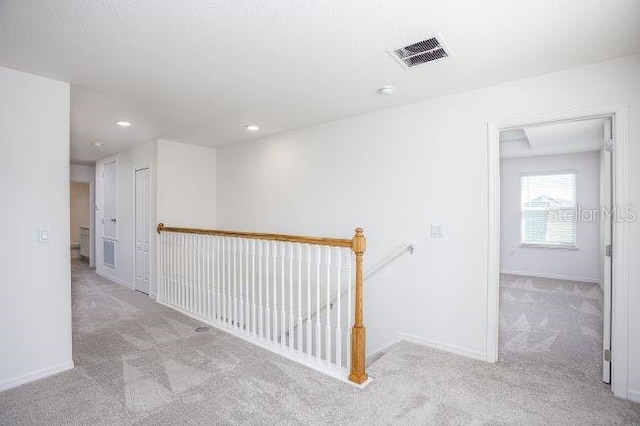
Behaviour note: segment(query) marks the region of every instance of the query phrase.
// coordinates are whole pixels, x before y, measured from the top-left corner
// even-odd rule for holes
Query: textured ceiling
[[[398,105],[640,52],[640,2],[628,0],[547,0],[516,2],[509,0],[392,0],[251,1],[247,0],[83,0],[0,0],[0,65],[72,83],[72,159],[93,160],[129,146],[160,137],[181,142],[218,146]],[[452,59],[404,70],[384,51],[420,40],[437,31],[455,54]],[[396,93],[388,98],[375,95],[376,87],[389,84],[396,87]],[[263,129],[255,135],[245,133],[244,123],[257,122]],[[124,117],[135,124],[127,129],[117,128],[113,122]],[[102,151],[87,147],[95,140],[106,142]]]

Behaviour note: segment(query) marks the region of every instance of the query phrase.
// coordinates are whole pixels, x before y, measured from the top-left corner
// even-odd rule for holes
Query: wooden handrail
[[[163,223],[159,223],[157,227],[157,232],[168,232],[194,234],[207,235],[212,235],[253,239],[290,242],[296,243],[351,248],[354,240],[348,239],[328,238],[322,237],[300,236],[281,234],[257,233],[219,230],[193,228],[171,227],[166,227]]]
[[[351,365],[349,380],[361,385],[369,379],[365,370],[366,356],[366,331],[363,321],[363,256],[366,249],[366,239],[362,228],[357,228],[353,239],[344,239],[276,234],[228,231],[192,228],[168,227],[160,222],[157,226],[157,233],[167,232],[221,236],[278,241],[328,246],[351,248],[356,257],[355,274],[355,320],[352,328],[351,343]]]

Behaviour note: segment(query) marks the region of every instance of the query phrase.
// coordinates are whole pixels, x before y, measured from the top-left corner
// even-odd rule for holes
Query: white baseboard
[[[627,395],[627,399],[634,402],[639,403],[640,403],[640,391],[629,389],[628,388]]]
[[[578,277],[561,275],[540,273],[536,272],[524,272],[520,271],[500,270],[500,274],[505,274],[523,276],[527,276],[544,278],[574,281],[594,283],[600,284],[600,280],[591,278],[583,277]]]
[[[484,353],[457,346],[424,338],[406,333],[398,332],[397,335],[399,340],[405,341],[425,346],[435,349],[483,361],[486,361],[486,354]]]
[[[43,369],[11,379],[0,382],[0,392],[6,390],[31,382],[51,376],[74,368],[73,360],[65,363]]]
[[[129,289],[130,289],[134,290],[134,286],[125,281],[102,271],[96,269],[96,274],[112,281]]]
[[[377,342],[369,347],[367,350],[367,357],[371,357],[381,352],[385,352],[388,348],[402,340],[397,336],[397,332],[390,337]]]

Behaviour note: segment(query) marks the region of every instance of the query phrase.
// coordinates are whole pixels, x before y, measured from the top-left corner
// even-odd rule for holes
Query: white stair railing
[[[364,370],[364,327],[362,323],[362,281],[356,283],[356,298],[352,297],[353,270],[361,272],[365,240],[360,228],[353,239],[337,239],[166,227],[159,223],[159,273],[157,301],[215,327],[223,329],[246,340],[335,377],[361,383],[368,379]],[[335,310],[320,309],[334,302]]]

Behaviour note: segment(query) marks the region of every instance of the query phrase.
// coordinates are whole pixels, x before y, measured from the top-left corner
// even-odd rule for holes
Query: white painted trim
[[[400,341],[401,340],[425,346],[435,349],[466,357],[483,361],[486,361],[486,357],[485,353],[442,342],[432,340],[402,332],[398,332],[397,335]]]
[[[0,383],[0,392],[25,384],[57,374],[75,368],[73,361],[69,361],[64,363],[43,369],[14,378],[6,380]]]
[[[500,242],[501,236],[500,229],[500,159],[499,128],[497,124],[489,123],[488,128],[488,221],[488,247],[487,262],[488,266],[487,297],[486,352],[485,357],[488,362],[493,363],[497,362],[498,358],[499,299]]]
[[[534,272],[513,271],[507,270],[500,270],[501,274],[536,277],[563,280],[582,282],[595,283],[600,285],[600,280],[591,278],[583,277],[578,277],[550,274]]]
[[[399,343],[402,339],[395,333],[390,337],[380,341],[370,346],[367,350],[367,358],[373,357],[379,353],[384,352],[389,348],[395,344]]]
[[[96,270],[96,274],[110,280],[111,281],[124,287],[135,291],[135,288],[129,283],[124,280],[120,279],[100,270]]]
[[[640,403],[640,391],[629,389],[628,388],[627,395],[627,399],[634,402],[639,403]]]
[[[629,279],[628,222],[613,221],[612,244],[614,248],[614,253],[612,259],[612,302],[611,341],[612,361],[611,387],[615,396],[626,399],[628,395],[628,339]],[[628,122],[629,106],[617,106],[614,110],[613,124],[614,128],[615,147],[612,153],[614,169],[613,186],[613,206],[629,206],[628,188],[629,184],[628,159]]]
[[[628,125],[629,105],[610,105],[575,109],[526,117],[514,118],[488,123],[488,219],[487,294],[486,357],[488,362],[496,362],[498,353],[499,277],[500,259],[500,164],[499,131],[533,125],[543,125],[548,123],[600,117],[612,117],[614,129],[615,147],[613,154],[614,180],[613,199],[614,206],[628,206]],[[612,287],[612,366],[611,389],[616,397],[628,399],[628,303],[629,283],[628,222],[613,221],[613,245],[615,250],[612,263],[613,272]]]

